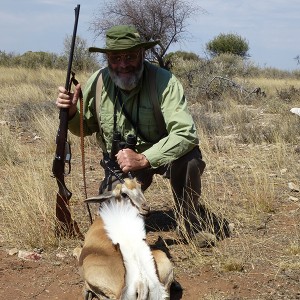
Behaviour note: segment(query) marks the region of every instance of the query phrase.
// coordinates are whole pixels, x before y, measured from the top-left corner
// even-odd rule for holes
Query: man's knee
[[[202,175],[206,165],[202,158],[202,155],[200,150],[198,146],[192,149],[192,150],[176,160],[172,163],[172,169],[174,172],[176,168],[178,170],[182,170],[186,169],[189,174],[190,172],[194,174],[195,172],[199,174],[200,175]]]

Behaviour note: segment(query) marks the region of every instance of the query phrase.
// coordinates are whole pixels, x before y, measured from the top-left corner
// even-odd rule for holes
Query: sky
[[[272,67],[284,70],[299,70],[300,66],[294,58],[300,54],[300,0],[193,0],[192,3],[202,8],[205,12],[201,11],[193,17],[187,20],[188,39],[179,44],[171,47],[170,52],[178,50],[197,53],[201,57],[205,57],[205,45],[221,33],[231,33],[239,35],[248,42],[250,58],[255,64],[261,67]],[[80,3],[80,13],[77,34],[87,41],[88,45],[104,46],[104,41],[99,39],[95,40],[93,34],[89,29],[90,23],[100,11],[103,0],[87,0],[83,1],[65,0],[0,0],[0,50],[9,53],[21,54],[27,51],[39,51],[52,52],[60,54],[63,50],[63,43],[66,37],[72,34],[74,25],[75,7]]]

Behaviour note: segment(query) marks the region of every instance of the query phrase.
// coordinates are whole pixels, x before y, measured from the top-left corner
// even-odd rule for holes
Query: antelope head
[[[149,213],[150,209],[145,198],[143,193],[141,189],[141,185],[135,178],[133,179],[125,178],[123,183],[118,183],[114,190],[104,193],[98,196],[88,198],[84,201],[87,203],[100,203],[114,199],[121,201],[126,199],[131,201],[132,205],[136,207],[141,215],[146,215]]]

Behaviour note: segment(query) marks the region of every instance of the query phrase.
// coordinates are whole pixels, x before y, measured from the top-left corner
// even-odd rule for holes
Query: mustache
[[[132,72],[133,74],[136,73],[136,68],[135,68],[131,66],[127,66],[125,67],[121,67],[116,70],[115,69],[115,73],[124,72]]]
[[[121,67],[119,68],[114,70],[108,66],[109,73],[112,79],[116,85],[120,88],[124,90],[129,90],[127,91],[134,89],[138,84],[138,83],[142,76],[144,68],[144,67],[143,63],[140,68],[132,67],[133,66]],[[132,74],[129,78],[125,79],[118,75],[122,72],[124,73],[127,72]]]

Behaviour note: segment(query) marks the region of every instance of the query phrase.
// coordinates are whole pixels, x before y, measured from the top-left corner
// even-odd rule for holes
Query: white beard
[[[120,89],[128,91],[133,90],[138,84],[140,79],[141,79],[144,69],[144,65],[142,62],[141,68],[132,75],[129,79],[125,79],[120,77],[109,67],[108,68],[110,76],[113,81]]]

